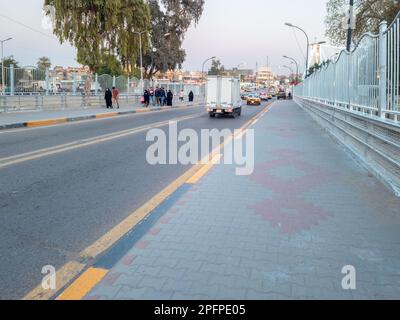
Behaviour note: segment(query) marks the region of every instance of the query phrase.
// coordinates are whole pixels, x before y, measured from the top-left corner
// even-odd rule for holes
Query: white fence
[[[295,96],[332,106],[346,109],[366,115],[399,121],[400,117],[400,101],[399,97],[400,75],[399,45],[400,29],[400,13],[388,28],[386,22],[381,23],[379,35],[365,34],[352,52],[342,51],[336,60],[312,74],[301,84],[295,88]]]
[[[100,107],[105,106],[104,99],[104,93],[107,88],[115,87],[121,92],[121,97],[120,101],[122,106],[131,106],[136,104],[140,104],[140,98],[143,94],[143,90],[152,87],[164,88],[166,91],[171,90],[176,98],[183,90],[186,100],[191,90],[196,98],[204,96],[204,86],[188,84],[181,82],[157,81],[144,80],[142,84],[139,79],[133,77],[121,76],[117,77],[106,74],[102,75],[84,75],[79,77],[74,73],[57,76],[53,74],[49,70],[45,71],[32,68],[5,68],[4,77],[4,88],[2,87],[3,81],[0,75],[0,112],[7,112],[31,110],[58,110],[82,108]]]

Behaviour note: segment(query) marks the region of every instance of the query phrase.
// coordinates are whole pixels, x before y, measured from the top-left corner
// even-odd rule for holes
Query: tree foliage
[[[116,58],[119,62],[121,71],[129,72],[135,64],[139,53],[139,46],[138,35],[133,32],[151,30],[151,20],[149,7],[145,0],[44,0],[45,8],[54,8],[54,33],[59,39],[61,43],[70,42],[77,50],[77,61],[82,64],[90,67],[92,71],[97,71],[111,62],[114,63]],[[148,35],[142,35],[144,47],[142,48],[147,51]],[[50,15],[52,11],[48,10],[46,14]]]
[[[4,67],[9,68],[12,64],[14,67],[15,68],[20,68],[19,63],[14,57],[14,56],[10,55],[12,56],[5,57],[4,60]],[[2,67],[2,63],[0,60],[0,67]]]
[[[144,64],[146,77],[150,78],[159,71],[163,72],[181,67],[185,59],[186,55],[185,51],[181,48],[187,31],[192,24],[198,22],[202,14],[204,6],[204,0],[148,0],[152,19],[152,29],[151,42],[152,48],[144,58]]]
[[[213,60],[212,63],[211,69],[209,70],[208,75],[223,75],[225,72],[225,68],[220,61],[221,60]]]
[[[359,41],[362,35],[367,32],[378,33],[379,31],[379,24],[385,20],[389,23],[393,21],[400,9],[400,0],[355,0],[356,25],[353,34],[353,40],[355,43]],[[325,21],[326,25],[326,34],[335,45],[343,45],[346,43],[347,35],[347,30],[343,25],[349,6],[349,0],[330,0],[327,4],[327,16]]]
[[[46,57],[40,57],[38,60],[37,65],[38,69],[44,71],[50,68],[52,64],[50,58]]]

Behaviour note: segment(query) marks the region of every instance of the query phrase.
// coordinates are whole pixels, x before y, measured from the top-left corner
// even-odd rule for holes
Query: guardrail
[[[329,62],[326,66],[315,72],[302,83],[295,88],[295,96],[304,98],[340,108],[348,109],[361,114],[399,121],[400,117],[400,58],[399,53],[400,47],[400,12],[388,28],[386,22],[381,22],[379,35],[365,34],[352,52],[342,51],[335,61]]]
[[[400,89],[400,13],[388,28],[386,22],[381,23],[379,35],[365,34],[352,52],[342,51],[338,58],[310,76],[301,84],[295,88],[295,101],[352,152],[364,165],[393,190],[396,195],[400,197]]]

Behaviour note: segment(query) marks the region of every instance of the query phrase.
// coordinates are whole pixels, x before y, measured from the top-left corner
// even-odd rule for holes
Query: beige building
[[[271,68],[267,67],[261,67],[257,69],[256,76],[256,81],[257,85],[265,85],[269,86],[273,84],[274,80],[274,76],[272,71]]]

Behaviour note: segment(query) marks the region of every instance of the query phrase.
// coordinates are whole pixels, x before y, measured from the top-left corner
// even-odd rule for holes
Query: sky
[[[319,41],[326,40],[324,23],[327,0],[206,0],[205,9],[201,19],[197,25],[191,27],[186,36],[184,45],[187,55],[183,68],[187,70],[200,70],[204,59],[216,55],[226,68],[232,68],[244,63],[244,68],[255,69],[256,63],[260,66],[266,66],[268,61],[275,73],[287,73],[280,67],[284,64],[291,64],[281,56],[286,55],[291,56],[300,62],[303,68],[305,63],[306,42],[303,34],[284,25],[285,22],[290,22],[303,28],[308,34],[311,41]],[[5,44],[4,56],[13,55],[21,66],[35,65],[40,56],[49,56],[54,65],[71,66],[78,65],[76,61],[76,50],[68,44],[61,45],[56,37],[52,35],[52,31],[43,25],[42,0],[0,0],[0,40],[10,37],[14,39]],[[26,27],[7,19],[3,16],[11,18],[26,25]]]

